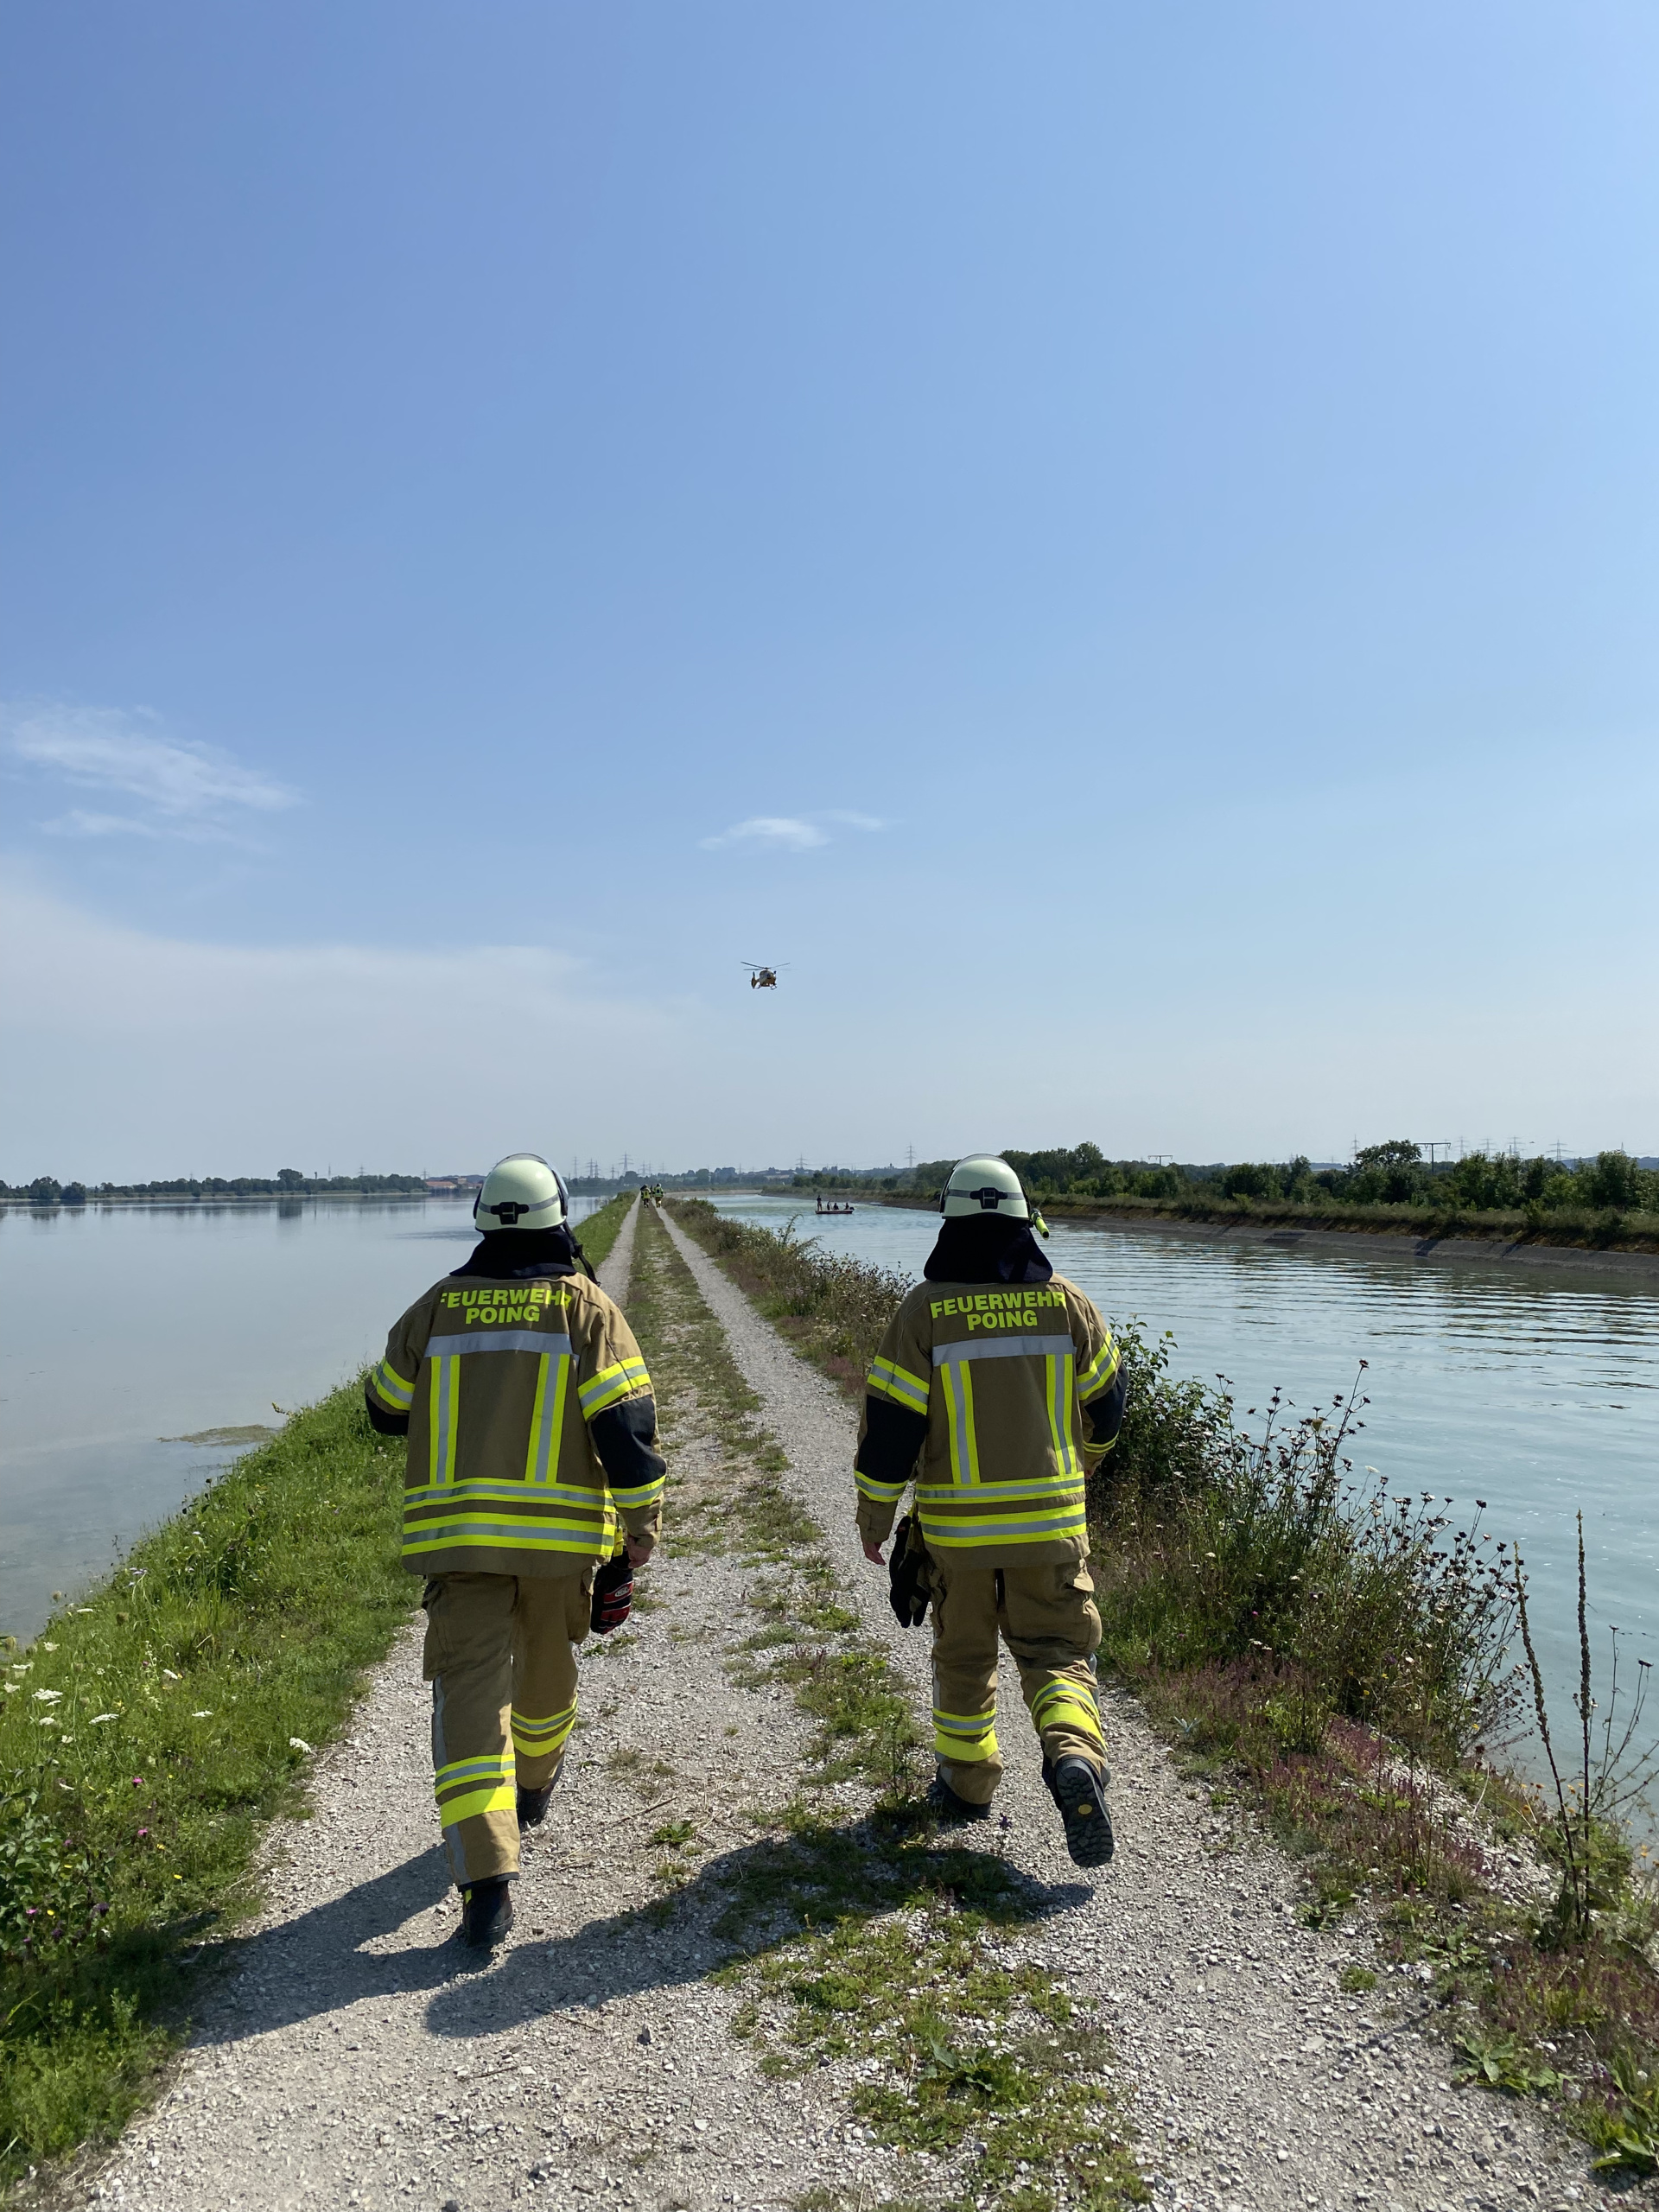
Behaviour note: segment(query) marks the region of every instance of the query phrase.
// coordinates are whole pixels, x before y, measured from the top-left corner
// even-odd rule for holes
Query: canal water
[[[1563,1725],[1576,1672],[1576,1511],[1583,1510],[1595,1662],[1604,1664],[1615,1624],[1625,1659],[1659,1658],[1659,1294],[1637,1282],[1529,1266],[1524,1276],[1492,1265],[1201,1241],[1141,1224],[1054,1224],[1048,1251],[1057,1268],[1083,1287],[1110,1319],[1138,1319],[1147,1336],[1173,1334],[1173,1372],[1232,1384],[1242,1414],[1281,1387],[1298,1408],[1310,1410],[1351,1387],[1364,1358],[1365,1426],[1353,1449],[1357,1469],[1377,1468],[1396,1494],[1431,1492],[1463,1526],[1484,1498],[1483,1527],[1519,1543],[1528,1566],[1541,1649]],[[916,1210],[860,1205],[850,1217],[819,1218],[795,1200],[739,1194],[716,1200],[721,1211],[776,1230],[791,1218],[823,1246],[918,1277],[938,1230],[937,1216]]]
[[[423,1288],[462,1260],[475,1241],[468,1200],[359,1201],[308,1199],[279,1204],[0,1210],[0,1293],[7,1323],[0,1342],[0,1631],[29,1637],[52,1611],[53,1592],[72,1592],[103,1573],[140,1532],[171,1514],[216,1471],[292,1409],[315,1400],[383,1352],[389,1326]],[[601,1201],[574,1199],[578,1221]]]

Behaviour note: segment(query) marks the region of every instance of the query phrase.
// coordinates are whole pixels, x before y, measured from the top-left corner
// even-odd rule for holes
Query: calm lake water
[[[316,1201],[260,1205],[0,1210],[0,1293],[7,1319],[0,1351],[0,1631],[30,1637],[51,1611],[53,1591],[72,1591],[100,1575],[141,1531],[168,1516],[247,1442],[213,1440],[213,1432],[278,1426],[279,1414],[315,1400],[383,1352],[389,1326],[422,1290],[462,1260],[475,1241],[468,1201]],[[577,1221],[601,1202],[575,1199]]]
[[[1109,1318],[1138,1317],[1148,1335],[1173,1332],[1173,1371],[1206,1380],[1228,1376],[1241,1408],[1262,1407],[1275,1385],[1308,1410],[1350,1388],[1363,1357],[1370,1408],[1352,1457],[1382,1471],[1392,1489],[1452,1499],[1457,1526],[1484,1499],[1484,1527],[1521,1545],[1531,1580],[1541,1656],[1562,1707],[1577,1675],[1575,1512],[1583,1510],[1597,1664],[1608,1656],[1607,1626],[1617,1624],[1628,1657],[1659,1659],[1659,1294],[1614,1277],[1374,1255],[1201,1242],[1141,1225],[1055,1225],[1048,1250],[1057,1268],[1085,1288]],[[861,1205],[851,1217],[817,1219],[807,1206],[798,1229],[823,1244],[918,1278],[938,1225],[932,1213]],[[721,1211],[775,1230],[801,1210],[798,1201],[737,1195],[717,1201]]]

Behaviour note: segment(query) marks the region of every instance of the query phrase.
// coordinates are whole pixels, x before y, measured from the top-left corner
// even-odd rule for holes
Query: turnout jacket
[[[924,1281],[909,1293],[889,1325],[870,1370],[855,1460],[858,1530],[865,1541],[880,1543],[889,1535],[899,1501],[913,1478],[916,1507],[927,1547],[969,1566],[992,1567],[1081,1560],[1089,1552],[1084,1503],[1086,1476],[1116,1445],[1125,1400],[1118,1349],[1092,1301],[1066,1278],[1055,1274],[1036,1283]]]
[[[583,1276],[554,1271],[498,1278],[463,1272],[435,1283],[397,1321],[365,1389],[371,1420],[381,1431],[408,1433],[402,1552],[404,1567],[424,1576],[468,1571],[528,1577],[569,1573],[613,1552],[619,1516],[629,1535],[656,1535],[659,1525],[665,1463],[655,1451],[656,1416],[650,1378],[626,1318],[603,1290]]]

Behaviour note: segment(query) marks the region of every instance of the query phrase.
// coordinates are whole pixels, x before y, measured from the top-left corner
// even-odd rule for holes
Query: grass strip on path
[[[0,1653],[0,2185],[116,2133],[152,2092],[161,2067],[183,2037],[200,1975],[257,1900],[256,1856],[266,1822],[302,1809],[311,1753],[338,1734],[375,1662],[414,1609],[421,1585],[398,1562],[404,1446],[371,1430],[357,1381],[294,1416],[270,1442],[239,1458],[178,1515],[138,1542],[109,1581],[61,1610],[27,1650]],[[627,1209],[620,1199],[582,1226],[590,1257],[607,1253]]]
[[[759,1421],[760,1402],[738,1370],[724,1332],[659,1222],[645,1214],[638,1230],[629,1308],[668,1423],[706,1422],[727,1455],[719,1484],[671,1488],[665,1541],[671,1551],[716,1550],[753,1566],[755,1624],[728,1666],[739,1688],[788,1684],[798,1707],[818,1723],[794,1799],[781,1813],[755,1813],[764,1837],[746,1856],[717,1928],[732,1949],[721,1975],[745,1993],[737,2031],[760,2043],[770,2071],[841,2068],[854,2111],[875,2139],[914,2158],[916,2204],[1012,2212],[1109,2212],[1147,2196],[1109,2078],[1110,2054],[1093,2019],[1050,1974],[1021,1955],[1020,1932],[1055,1909],[1051,1897],[996,1853],[942,1844],[917,1792],[923,1763],[907,1694],[882,1644],[862,1629],[817,1526],[786,1488],[787,1455]],[[834,2192],[817,2192],[805,2212],[836,2212]]]

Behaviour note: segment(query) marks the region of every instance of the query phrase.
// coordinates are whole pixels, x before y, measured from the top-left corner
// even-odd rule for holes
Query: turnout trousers
[[[520,1862],[516,1790],[543,1789],[558,1772],[577,1713],[576,1645],[589,1633],[594,1562],[573,1561],[569,1573],[523,1578],[482,1573],[450,1573],[429,1580],[423,1597],[428,1618],[422,1672],[433,1687],[432,1740],[435,1795],[451,1872],[458,1886],[517,1872]]]
[[[999,1636],[1015,1660],[1027,1706],[1046,1760],[1079,1753],[1103,1777],[1105,1762],[1092,1659],[1103,1637],[1092,1580],[1083,1560],[984,1568],[960,1564],[931,1549],[927,1557],[934,1638],[932,1656],[935,1748],[945,1780],[959,1797],[969,1803],[989,1803],[1003,1770],[995,1730]]]

